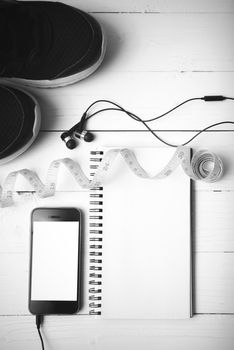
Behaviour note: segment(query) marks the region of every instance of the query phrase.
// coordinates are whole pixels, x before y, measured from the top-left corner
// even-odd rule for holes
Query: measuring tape
[[[27,180],[40,198],[54,196],[56,189],[57,180],[59,171],[61,165],[65,166],[82,189],[88,189],[103,186],[109,170],[114,162],[117,156],[121,155],[129,168],[135,175],[144,179],[163,179],[171,175],[180,164],[185,172],[192,180],[201,180],[207,182],[213,182],[217,181],[221,178],[223,171],[223,165],[221,160],[216,154],[203,150],[196,152],[191,159],[191,149],[183,146],[177,148],[173,156],[166,166],[160,172],[155,175],[151,176],[141,167],[133,151],[129,149],[109,149],[104,155],[96,172],[91,180],[87,177],[78,163],[69,158],[65,158],[52,161],[49,167],[46,178],[45,183],[43,183],[35,172],[28,169],[23,169],[9,173],[4,182],[3,187],[0,186],[0,204],[1,208],[13,205],[13,196],[15,184],[18,176],[21,175]],[[211,170],[207,167],[212,165]]]

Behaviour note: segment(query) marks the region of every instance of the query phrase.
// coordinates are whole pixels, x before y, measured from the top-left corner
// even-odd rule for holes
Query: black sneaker
[[[21,90],[14,88],[0,85],[0,165],[12,160],[28,149],[35,139],[40,129],[40,110],[37,101],[29,94]]]
[[[104,58],[105,48],[105,39],[100,24],[91,16],[73,7],[58,2],[36,1],[7,1],[0,0],[0,77],[6,81],[12,81],[29,86],[40,87],[53,87],[64,86],[78,81],[85,78],[94,72],[99,66]]]

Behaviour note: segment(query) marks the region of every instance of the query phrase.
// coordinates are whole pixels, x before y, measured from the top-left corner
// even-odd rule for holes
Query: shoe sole
[[[33,127],[33,135],[31,139],[23,146],[15,152],[13,153],[9,156],[0,160],[0,165],[2,165],[11,161],[16,158],[23,153],[32,145],[36,138],[40,130],[41,120],[41,113],[39,105],[36,99],[30,93],[26,92],[21,89],[21,91],[22,91],[27,95],[34,101],[35,105],[34,111],[35,115],[35,119]]]
[[[90,67],[86,69],[81,72],[65,77],[52,80],[32,80],[16,78],[1,78],[2,83],[3,82],[11,82],[18,85],[22,85],[30,87],[43,88],[53,88],[66,86],[75,83],[84,79],[96,71],[101,64],[104,58],[106,50],[106,37],[104,33],[103,29],[101,26],[103,40],[102,41],[102,47],[101,54],[98,60]]]

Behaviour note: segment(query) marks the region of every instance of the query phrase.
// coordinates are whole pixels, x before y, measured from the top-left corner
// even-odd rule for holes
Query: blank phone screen
[[[31,300],[52,301],[77,301],[78,264],[79,240],[79,221],[34,221],[33,226],[32,262],[31,277]]]

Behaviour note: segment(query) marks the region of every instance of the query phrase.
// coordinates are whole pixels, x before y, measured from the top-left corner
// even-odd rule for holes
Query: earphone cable
[[[100,113],[105,111],[109,111],[111,110],[123,112],[127,114],[127,115],[133,119],[142,123],[153,135],[155,137],[161,142],[168,146],[177,148],[179,146],[175,145],[169,143],[158,136],[158,134],[150,128],[146,122],[139,117],[135,115],[133,117],[132,113],[125,110],[121,107],[120,109],[118,108],[107,108],[99,110],[88,116],[86,119],[87,120],[94,116]]]
[[[234,122],[232,121],[221,121],[223,122],[218,122],[208,126],[205,128],[201,130],[190,139],[181,145],[184,146],[188,144],[201,134],[206,131],[214,127],[225,124],[234,124]]]
[[[196,97],[188,99],[182,102],[161,115],[148,119],[144,119],[143,121],[140,117],[133,113],[128,111],[118,104],[112,101],[104,99],[97,100],[92,103],[86,110],[84,114],[85,115],[86,113],[86,116],[88,112],[95,104],[102,103],[108,103],[113,105],[117,108],[104,108],[97,111],[89,115],[86,119],[87,120],[94,116],[95,115],[101,112],[111,110],[120,111],[124,112],[134,119],[139,121],[150,122],[157,120],[169,114],[178,108],[185,104],[189,102],[199,100],[208,101],[213,102],[211,101],[215,101],[234,100],[234,98],[233,97],[229,97],[218,95],[220,96],[212,96]]]
[[[201,100],[204,98],[200,97],[193,97],[195,98],[191,98],[184,101],[167,111],[160,115],[150,119],[144,120],[146,122],[150,122],[161,118],[167,115],[183,105],[189,102],[197,100]],[[132,116],[137,117],[134,113],[126,111],[125,109],[118,104],[112,101],[104,99],[94,101],[86,110],[85,113],[87,114],[90,109],[96,104],[101,103],[107,103],[111,104],[115,106],[121,110],[127,113],[127,112],[131,114]]]
[[[154,130],[151,129],[147,123],[154,121],[163,117],[185,104],[185,103],[196,100],[213,101],[234,100],[234,97],[228,97],[219,95],[217,96],[207,96],[196,98],[191,98],[179,104],[168,111],[156,117],[149,119],[144,120],[135,114],[126,110],[122,107],[116,103],[108,100],[102,99],[104,100],[98,100],[92,103],[86,110],[84,114],[86,115],[86,121],[96,115],[103,112],[108,111],[117,111],[122,112],[126,114],[133,119],[137,121],[142,123],[159,141],[171,147],[177,147],[180,145],[175,145],[168,142],[164,140],[156,134]],[[226,124],[234,124],[234,122],[230,121],[224,121],[215,123],[208,126],[201,130],[197,133],[191,138],[181,145],[184,146],[188,144],[201,134],[206,131],[216,126]],[[116,107],[108,108],[104,108],[97,111],[87,116],[88,111],[97,103],[108,103],[113,105]]]

